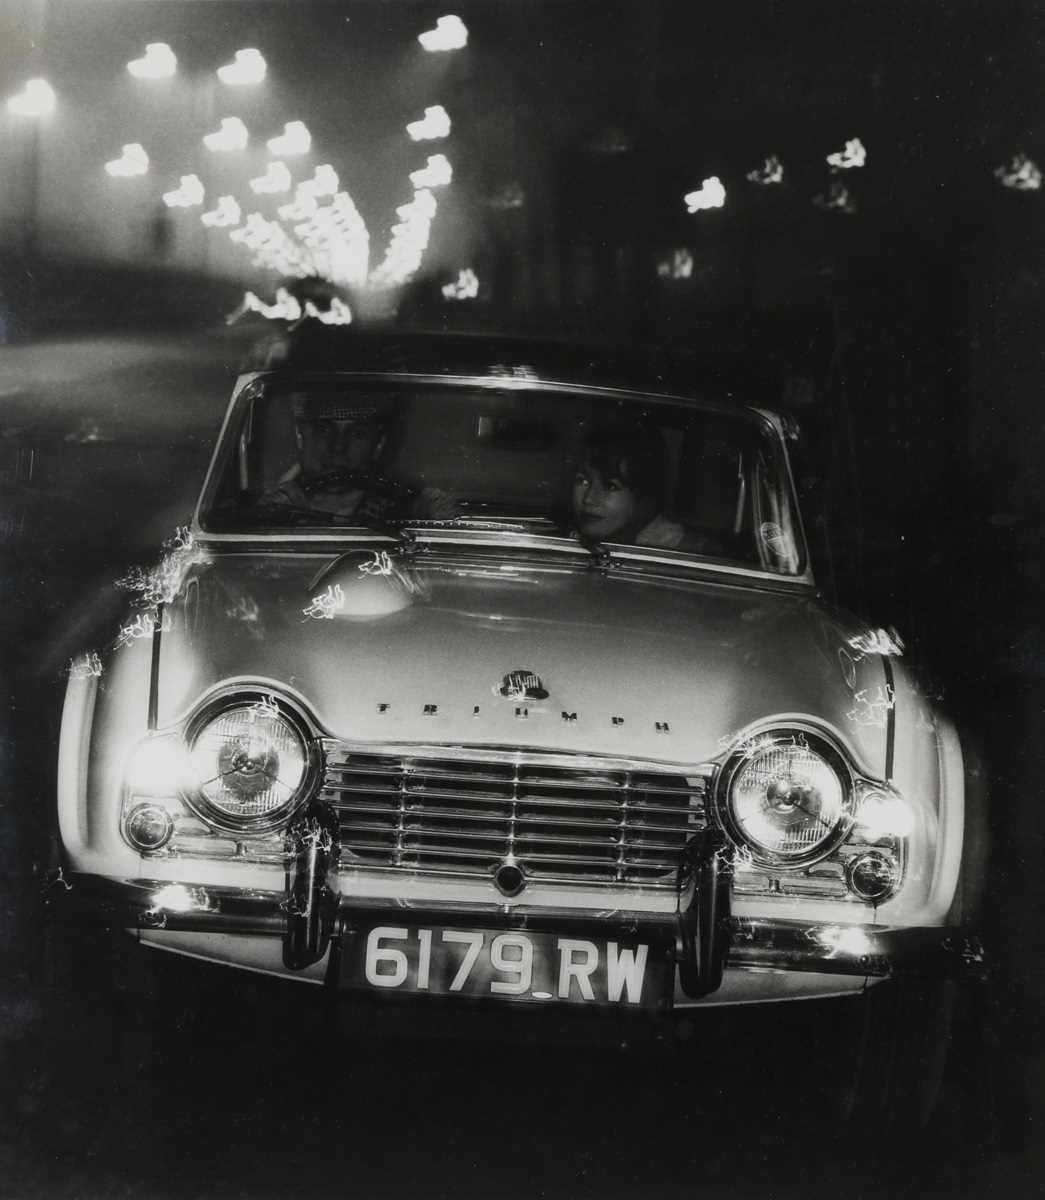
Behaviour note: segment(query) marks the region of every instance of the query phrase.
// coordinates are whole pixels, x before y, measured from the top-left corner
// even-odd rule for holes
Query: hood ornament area
[[[549,693],[545,688],[540,677],[530,669],[516,669],[505,674],[498,690],[500,695],[511,700],[539,700],[546,699]]]

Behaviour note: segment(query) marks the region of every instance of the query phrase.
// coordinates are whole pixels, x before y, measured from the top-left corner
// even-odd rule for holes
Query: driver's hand
[[[418,519],[441,520],[449,520],[458,516],[458,508],[456,500],[448,493],[435,487],[424,487],[418,493],[414,499],[411,509],[410,515]]]

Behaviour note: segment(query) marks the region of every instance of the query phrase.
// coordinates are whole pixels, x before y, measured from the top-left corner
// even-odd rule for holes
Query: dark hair
[[[599,472],[604,480],[619,479],[641,499],[651,501],[657,510],[664,506],[669,488],[670,466],[668,448],[658,430],[638,425],[631,429],[618,428],[594,432],[582,443],[578,461],[580,465],[589,465]]]

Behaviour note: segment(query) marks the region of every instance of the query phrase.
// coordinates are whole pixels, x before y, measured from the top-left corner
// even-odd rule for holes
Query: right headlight
[[[271,695],[238,693],[204,710],[185,732],[193,780],[185,798],[212,826],[232,832],[263,832],[283,824],[310,793],[315,773],[315,762],[307,729],[295,710]]]
[[[773,731],[749,740],[727,760],[721,773],[716,797],[720,820],[735,843],[747,850],[756,864],[786,869],[802,867],[826,855],[844,839],[852,824],[854,779],[842,756],[822,736],[798,730]]]

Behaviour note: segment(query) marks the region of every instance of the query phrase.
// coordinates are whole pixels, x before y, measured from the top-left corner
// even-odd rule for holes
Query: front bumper
[[[817,974],[823,976],[881,978],[895,977],[982,978],[987,969],[983,947],[975,933],[961,927],[897,928],[733,916],[700,908],[705,918],[688,947],[678,933],[680,921],[649,913],[617,913],[604,917],[516,905],[509,913],[470,906],[414,907],[397,900],[368,900],[365,905],[349,904],[334,897],[318,897],[312,912],[302,912],[302,893],[214,887],[136,879],[119,881],[97,876],[71,874],[50,888],[45,898],[46,915],[52,919],[140,931],[161,931],[281,939],[288,975],[299,969],[287,962],[288,946],[297,940],[301,968],[325,956],[330,941],[339,939],[346,928],[389,916],[389,910],[411,912],[428,923],[469,924],[479,927],[598,932],[621,928],[651,941],[673,941],[683,989],[689,995],[708,995],[718,987],[725,967]],[[703,964],[693,961],[693,954],[705,956]]]

